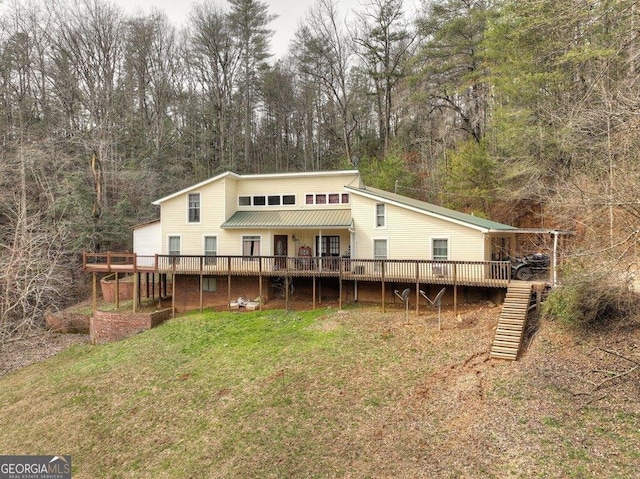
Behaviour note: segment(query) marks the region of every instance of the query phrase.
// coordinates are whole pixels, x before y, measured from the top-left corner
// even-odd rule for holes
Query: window
[[[242,236],[242,255],[247,257],[256,256],[260,256],[260,236]]]
[[[383,260],[387,259],[388,253],[388,243],[387,239],[373,239],[373,244],[374,260]],[[374,263],[374,272],[378,273],[382,271],[384,266],[384,262],[380,261]]]
[[[179,256],[181,253],[181,237],[176,235],[177,236],[169,236],[168,241],[168,253],[171,257],[171,264],[179,264]]]
[[[341,193],[318,193],[314,194],[305,194],[305,204],[311,205],[315,204],[316,205],[335,204],[335,205],[343,203],[349,203],[349,194]]]
[[[449,259],[448,250],[448,239],[437,239],[433,238],[432,241],[432,260],[437,261],[446,261]]]
[[[217,285],[216,278],[214,277],[210,277],[206,276],[202,278],[202,290],[206,292],[215,292],[217,289]]]
[[[387,239],[374,239],[373,242],[374,255],[374,259],[387,259],[388,245]]]
[[[340,256],[340,236],[316,236],[316,249],[320,254],[322,256]]]
[[[288,195],[266,195],[244,196],[238,196],[238,206],[269,206],[292,205],[296,204],[296,195],[286,194]],[[311,204],[313,204],[313,195],[311,195]]]
[[[200,194],[198,193],[188,194],[188,223],[200,223]]]
[[[216,260],[217,252],[217,236],[204,236],[204,247],[205,265],[213,265],[217,264],[217,258]]]
[[[382,228],[386,226],[385,204],[376,204],[376,213],[375,226],[378,228]]]

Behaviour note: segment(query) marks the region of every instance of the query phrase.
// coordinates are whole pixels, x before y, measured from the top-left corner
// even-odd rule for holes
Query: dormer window
[[[200,223],[201,219],[200,193],[193,193],[188,195],[188,223]]]

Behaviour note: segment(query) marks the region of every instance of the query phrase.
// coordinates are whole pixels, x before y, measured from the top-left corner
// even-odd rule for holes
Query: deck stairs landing
[[[495,336],[492,347],[490,351],[490,358],[495,359],[516,360],[523,337],[527,319],[527,316],[532,295],[532,287],[531,283],[523,282],[511,282],[508,287],[504,305],[498,323]]]

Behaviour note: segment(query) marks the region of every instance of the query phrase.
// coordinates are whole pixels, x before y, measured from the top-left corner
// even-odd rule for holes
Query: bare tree
[[[378,128],[383,146],[383,156],[387,155],[390,140],[395,134],[396,129],[392,127],[395,88],[399,81],[405,77],[405,65],[409,55],[409,49],[417,35],[411,31],[404,17],[403,6],[403,0],[372,0],[358,16],[359,20],[358,31],[352,33],[359,48],[359,53],[364,62],[366,72],[370,76],[376,100],[376,107],[378,114]]]
[[[328,101],[328,106],[333,108],[338,119],[339,129],[336,133],[341,139],[343,144],[343,153],[347,159],[352,160],[352,135],[357,125],[352,110],[353,93],[350,89],[349,82],[349,76],[354,60],[355,53],[343,26],[339,22],[337,7],[332,0],[317,0],[296,33],[294,44],[299,72],[317,80],[322,89],[322,93]],[[323,113],[329,119],[332,112],[327,107]],[[331,123],[324,121],[325,127],[332,127]]]

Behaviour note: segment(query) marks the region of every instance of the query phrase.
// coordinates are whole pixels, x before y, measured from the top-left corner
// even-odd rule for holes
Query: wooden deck
[[[333,257],[289,257],[267,256],[254,257],[232,256],[195,256],[191,255],[171,256],[167,255],[141,256],[130,253],[84,253],[83,258],[83,265],[86,272],[158,273],[163,274],[219,276],[310,277],[320,278],[327,277],[338,278],[342,280],[433,284],[490,287],[507,287],[511,282],[509,261],[482,261],[478,262],[410,260],[388,260],[356,259]]]

